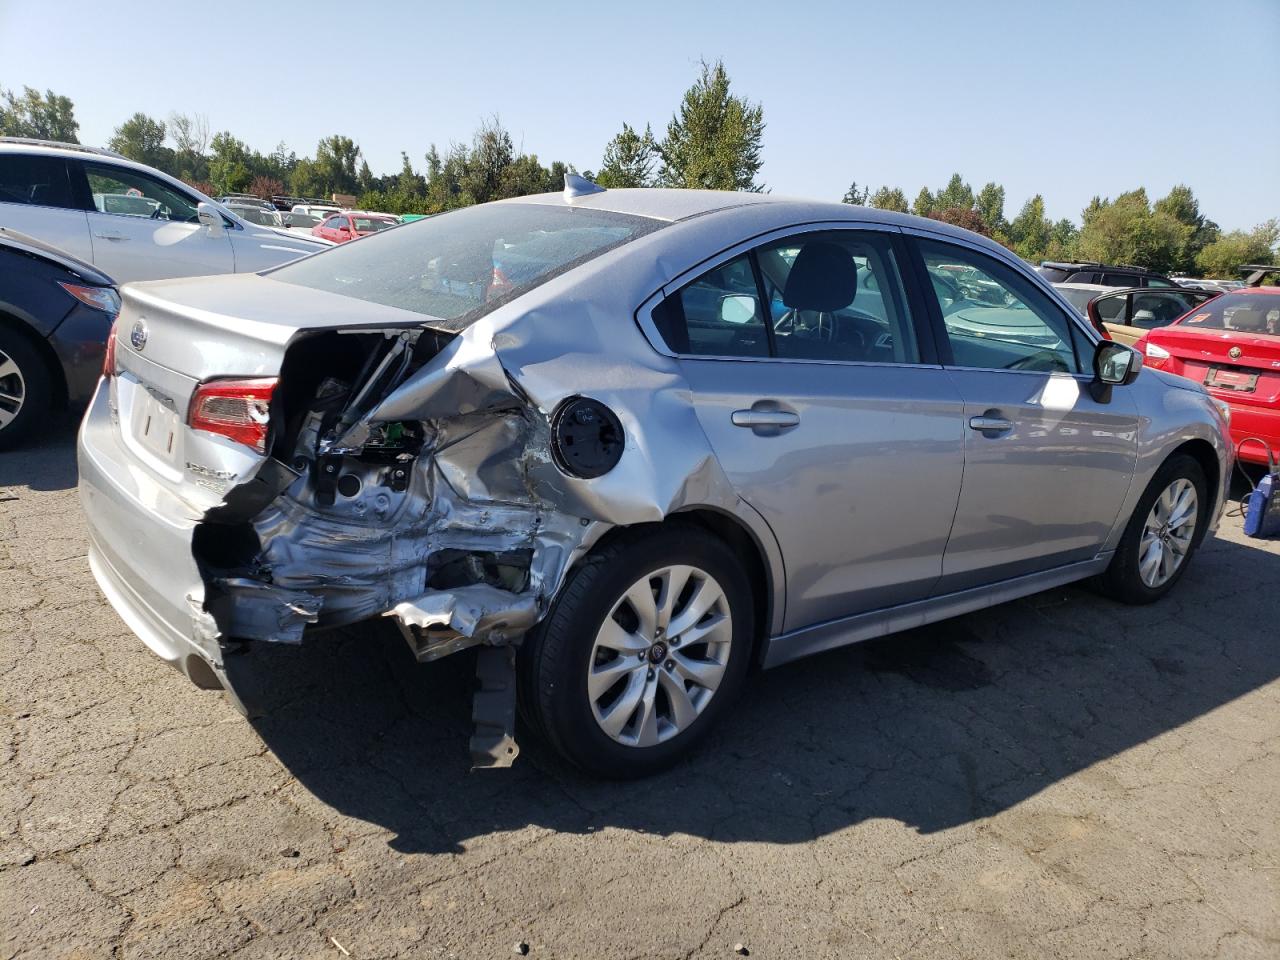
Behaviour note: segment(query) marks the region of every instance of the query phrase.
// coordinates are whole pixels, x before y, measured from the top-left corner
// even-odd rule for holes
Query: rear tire
[[[656,529],[624,534],[586,558],[570,575],[543,621],[524,639],[519,655],[521,710],[531,726],[571,763],[594,775],[620,779],[643,777],[672,765],[702,739],[739,694],[750,660],[754,629],[749,577],[726,544],[693,523],[673,522]]]
[[[48,415],[53,393],[50,373],[44,360],[28,339],[11,328],[0,326],[0,449],[11,447],[24,439],[39,422]]]
[[[1190,455],[1178,454],[1166,461],[1156,473],[1137,505],[1126,527],[1111,563],[1097,582],[1102,593],[1127,604],[1145,604],[1155,602],[1167,594],[1184,574],[1207,529],[1210,508],[1208,485],[1201,465]],[[1189,518],[1184,515],[1188,508],[1196,512]]]

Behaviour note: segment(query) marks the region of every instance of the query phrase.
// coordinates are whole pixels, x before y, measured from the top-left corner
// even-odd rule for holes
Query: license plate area
[[[1210,367],[1205,377],[1204,384],[1208,387],[1237,392],[1252,392],[1256,389],[1258,378],[1258,373],[1227,367]]]
[[[181,478],[183,435],[183,424],[171,401],[161,395],[155,394],[143,384],[131,377],[121,376],[118,381],[122,432],[126,444],[137,457],[168,478],[176,480]]]

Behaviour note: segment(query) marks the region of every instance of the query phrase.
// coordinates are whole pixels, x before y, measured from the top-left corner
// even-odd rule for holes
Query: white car
[[[110,151],[76,145],[0,137],[0,225],[36,237],[88,262],[119,282],[264,270],[333,245],[325,240],[254,223],[174,178]]]

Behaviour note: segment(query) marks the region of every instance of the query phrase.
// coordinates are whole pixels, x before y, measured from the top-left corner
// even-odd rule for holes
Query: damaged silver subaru
[[[473,753],[480,765],[511,763],[515,712],[570,761],[601,776],[643,776],[681,757],[726,712],[750,671],[1087,578],[1123,602],[1153,602],[1174,586],[1220,513],[1233,452],[1224,438],[1226,412],[1195,383],[1142,367],[1139,354],[1092,331],[1057,292],[1002,246],[946,224],[878,210],[728,192],[605,189],[571,176],[563,193],[496,202],[428,218],[266,272],[127,285],[100,384],[79,436],[80,489],[91,536],[90,565],[106,597],[147,646],[202,687],[224,689],[249,712],[256,650],[267,644],[304,644],[312,631],[381,616],[395,622],[420,662],[478,647]]]

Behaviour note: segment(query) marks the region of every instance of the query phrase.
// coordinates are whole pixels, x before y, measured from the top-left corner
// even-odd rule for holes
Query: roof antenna
[[[567,202],[571,202],[580,197],[605,192],[605,188],[577,174],[571,173],[564,173],[564,198]]]

